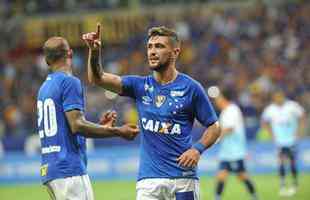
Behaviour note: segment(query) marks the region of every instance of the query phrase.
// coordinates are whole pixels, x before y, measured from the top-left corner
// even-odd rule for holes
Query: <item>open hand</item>
[[[198,163],[200,158],[200,154],[198,150],[193,148],[186,150],[181,156],[180,155],[177,159],[179,165],[186,168],[192,168],[196,167]]]

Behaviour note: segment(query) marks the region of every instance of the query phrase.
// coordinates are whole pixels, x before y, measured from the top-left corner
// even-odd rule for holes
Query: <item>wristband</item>
[[[199,151],[200,155],[201,154],[207,149],[206,146],[199,142],[196,143],[191,147]]]

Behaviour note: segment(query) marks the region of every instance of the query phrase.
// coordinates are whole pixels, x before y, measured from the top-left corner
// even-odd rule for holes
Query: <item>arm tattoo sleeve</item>
[[[100,50],[92,50],[91,57],[90,61],[91,67],[94,77],[99,79],[101,76],[103,72],[101,65],[101,59]]]

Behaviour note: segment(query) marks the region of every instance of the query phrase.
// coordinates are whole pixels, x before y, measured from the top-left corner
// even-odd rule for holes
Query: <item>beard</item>
[[[153,71],[159,72],[161,71],[165,71],[173,60],[173,58],[171,54],[165,61],[161,62],[160,62],[155,66],[150,66],[150,69]]]
[[[165,63],[160,63],[156,66],[151,67],[149,68],[153,71],[158,71],[156,72],[163,71],[168,67],[170,62],[166,61]]]

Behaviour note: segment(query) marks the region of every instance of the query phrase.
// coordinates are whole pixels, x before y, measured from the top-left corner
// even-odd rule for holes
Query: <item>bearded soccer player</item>
[[[262,115],[262,125],[272,134],[274,142],[278,149],[279,165],[280,186],[279,195],[284,196],[289,196],[295,194],[298,184],[298,172],[296,164],[296,147],[298,139],[301,136],[305,126],[305,112],[304,108],[299,105],[296,101],[290,100],[286,97],[285,92],[281,89],[276,89],[272,96],[272,103],[265,108]],[[286,175],[285,165],[286,161],[289,161],[292,175],[293,177],[293,183],[291,187],[287,188],[285,179]]]
[[[198,162],[201,154],[214,143],[219,136],[219,127],[216,114],[202,86],[196,81],[187,75],[177,71],[175,64],[180,51],[180,43],[176,32],[165,27],[154,27],[150,29],[148,34],[147,51],[149,66],[153,73],[148,76],[119,76],[112,74],[103,72],[100,61],[100,50],[101,44],[100,35],[100,25],[98,24],[97,31],[82,35],[89,48],[89,61],[88,70],[89,80],[99,86],[124,96],[129,96],[135,100],[139,116],[139,123],[141,131],[140,166],[139,165],[138,181],[136,186],[137,192],[137,200],[153,200],[157,199],[174,200],[199,200],[199,183],[196,171]],[[195,118],[207,128],[199,141],[193,145],[191,131]]]
[[[47,186],[50,195],[52,199],[61,200],[71,200],[75,199],[86,200],[90,200],[94,199],[91,184],[86,169],[87,161],[85,141],[87,137],[92,138],[101,138],[119,136],[130,140],[134,138],[140,130],[134,125],[124,125],[120,127],[112,127],[112,123],[115,121],[116,113],[111,112],[104,116],[102,124],[96,124],[86,120],[84,116],[85,109],[84,92],[80,80],[72,74],[72,52],[67,41],[63,38],[59,37],[52,37],[46,41],[43,48],[46,61],[49,67],[50,72],[40,88],[37,97],[38,131],[41,142],[42,163],[41,168],[41,177],[43,184]]]

